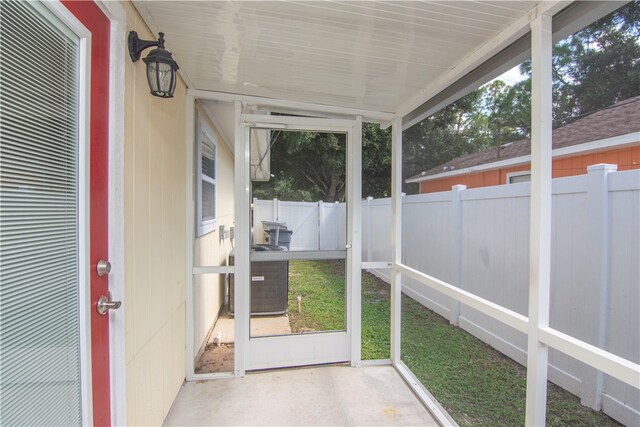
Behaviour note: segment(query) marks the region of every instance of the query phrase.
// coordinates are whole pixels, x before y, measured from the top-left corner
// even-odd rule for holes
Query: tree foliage
[[[316,201],[321,200],[328,202],[343,201],[345,197],[346,136],[342,134],[337,134],[313,132],[273,131],[271,139],[271,172],[273,176],[269,182],[258,182],[253,184],[253,196],[264,199],[277,198],[284,200]]]
[[[640,94],[640,1],[632,1],[621,8],[568,37],[554,47],[554,94],[554,126],[559,127],[569,123],[580,117],[623,100]]]

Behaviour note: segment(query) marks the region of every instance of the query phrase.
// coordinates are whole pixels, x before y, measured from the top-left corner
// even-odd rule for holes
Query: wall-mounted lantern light
[[[146,63],[147,71],[147,79],[152,95],[164,98],[169,98],[173,97],[176,85],[176,72],[179,68],[171,53],[164,48],[164,33],[160,32],[158,40],[141,40],[135,31],[130,31],[128,37],[128,46],[131,59],[134,62],[139,61],[142,51],[150,47],[158,46],[153,50],[142,60]]]

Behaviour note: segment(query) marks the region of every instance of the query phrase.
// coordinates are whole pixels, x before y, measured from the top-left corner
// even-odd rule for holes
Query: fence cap
[[[601,163],[599,164],[591,165],[587,167],[587,171],[589,172],[594,171],[598,171],[602,170],[607,171],[617,171],[618,165],[612,164]]]

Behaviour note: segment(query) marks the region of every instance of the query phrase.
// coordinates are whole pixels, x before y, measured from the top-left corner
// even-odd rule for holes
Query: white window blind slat
[[[38,4],[1,1],[0,6],[0,48],[2,52],[0,94],[0,359],[1,425],[82,425],[82,400],[80,384],[79,291],[78,264],[78,117],[79,51],[77,39]],[[43,46],[36,52],[32,46]]]

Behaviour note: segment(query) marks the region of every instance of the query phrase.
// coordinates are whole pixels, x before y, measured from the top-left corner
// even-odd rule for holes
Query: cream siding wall
[[[186,85],[179,79],[174,99],[161,99],[150,95],[143,62],[132,63],[127,56],[125,63],[125,213],[124,221],[125,235],[125,322],[126,400],[127,424],[132,425],[161,425],[184,379],[185,355],[185,121]],[[123,2],[127,18],[127,29],[137,31],[140,37],[146,39],[154,38],[131,3]]]
[[[217,142],[217,162],[216,225],[215,230],[196,239],[194,250],[194,266],[213,266],[226,265],[229,252],[232,248],[231,238],[222,239],[219,230],[221,224],[228,228],[233,226],[233,155],[216,128],[202,109],[198,108],[198,117],[204,118],[206,125],[214,132]],[[195,275],[194,280],[194,307],[195,311],[194,328],[194,355],[201,351],[222,307],[225,303],[226,289],[226,275]],[[200,165],[195,158],[195,168]],[[193,153],[197,153],[195,147]]]

